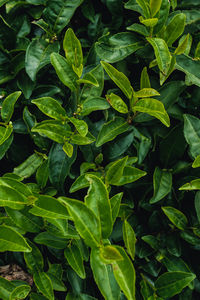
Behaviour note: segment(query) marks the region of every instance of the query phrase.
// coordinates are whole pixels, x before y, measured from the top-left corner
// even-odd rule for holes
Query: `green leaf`
[[[169,68],[171,60],[171,56],[167,45],[165,41],[163,39],[159,38],[147,38],[147,40],[152,46],[153,47],[157,62],[159,68],[162,73],[166,74]]]
[[[33,275],[34,282],[39,291],[46,297],[51,300],[54,300],[54,296],[53,289],[51,281],[49,277],[45,272],[39,271],[37,273],[36,271]]]
[[[36,175],[36,179],[37,183],[40,187],[42,189],[45,187],[48,180],[49,174],[49,170],[48,159],[44,160],[43,162],[37,170]]]
[[[83,258],[79,248],[76,244],[72,244],[67,247],[66,247],[64,251],[64,255],[67,260],[68,263],[81,278],[84,279],[86,276],[84,267],[83,262]]]
[[[113,93],[109,94],[111,95],[106,95],[106,98],[110,105],[116,110],[121,113],[126,114],[128,113],[128,108],[126,104],[122,99],[121,97]]]
[[[5,279],[2,277],[0,277],[0,296],[1,298],[6,300],[10,300],[9,295],[10,297],[11,292],[15,289],[15,285],[11,282],[10,281]]]
[[[156,167],[154,173],[153,178],[154,192],[153,196],[150,200],[151,205],[152,204],[157,202],[164,198],[171,190],[172,186],[172,175],[170,172],[161,170],[159,167]]]
[[[105,246],[100,248],[100,257],[102,260],[104,262],[108,264],[109,264],[116,261],[121,260],[123,260],[123,257],[122,256],[115,246],[111,245],[107,245]]]
[[[43,158],[42,155],[35,153],[34,153],[26,159],[23,163],[18,166],[14,168],[13,173],[20,176],[20,177],[27,178],[31,176],[38,168],[42,163],[43,162]]]
[[[195,60],[191,57],[188,56],[184,54],[183,54],[176,56],[176,69],[177,69],[185,73],[186,74],[186,78],[188,78],[188,82],[187,80],[186,83],[188,85],[196,84],[199,88],[200,86],[200,75],[198,71],[198,70],[200,66],[200,61],[196,60]]]
[[[134,97],[135,96],[139,98],[146,98],[146,97],[148,98],[154,96],[158,96],[160,95],[159,92],[154,89],[150,88],[142,88],[142,89],[134,93]]]
[[[30,209],[27,207],[23,208],[25,209],[20,210],[12,209],[8,207],[5,208],[7,209],[5,209],[8,216],[11,217],[11,218],[17,226],[28,232],[33,232],[33,233],[37,232],[41,232],[40,231],[44,225],[44,223],[42,219],[38,217],[34,216],[28,211]]]
[[[76,10],[83,1],[84,0],[69,0],[71,1],[65,0],[48,0],[46,6],[46,8],[43,13],[45,21],[51,26],[53,32],[59,34],[70,21],[72,17]]]
[[[48,246],[49,247],[57,249],[62,249],[66,248],[68,240],[66,237],[59,237],[46,231],[47,232],[42,232],[35,236],[34,241],[35,243]]]
[[[159,12],[159,19],[157,24],[154,28],[154,34],[158,34],[157,33],[161,32],[161,30],[164,26],[167,21],[169,13],[170,7],[170,2],[167,0],[162,0],[162,1]]]
[[[123,237],[124,243],[130,256],[131,256],[132,260],[134,260],[135,254],[135,248],[136,238],[135,233],[133,229],[126,219],[123,223]]]
[[[195,200],[194,205],[195,203],[195,208],[197,216],[199,222],[200,224],[200,192],[197,192],[195,196]]]
[[[135,181],[144,176],[147,174],[146,172],[134,167],[130,166],[125,166],[123,173],[123,176],[122,176],[117,184],[115,182],[115,185],[119,186],[134,182]]]
[[[31,252],[31,248],[26,241],[25,238],[11,227],[4,225],[0,225],[0,252],[8,251],[19,252]]]
[[[109,200],[109,196],[108,191],[105,185],[102,181],[101,179],[94,175],[90,174],[86,174],[86,178],[89,182],[89,189],[87,194],[85,198],[85,202],[86,206],[92,210],[96,216],[100,221],[102,237],[107,239],[110,235],[112,231],[112,227],[113,223],[112,222],[111,205]]]
[[[50,139],[51,139],[56,142],[59,143],[63,144],[71,135],[71,127],[67,124],[64,125],[60,122],[62,121],[50,120],[46,120],[39,123],[32,127],[31,131],[34,132],[36,132],[43,136],[44,135]]]
[[[197,168],[200,167],[200,153],[195,159],[192,165],[193,168]]]
[[[162,209],[165,214],[176,227],[181,230],[185,230],[188,222],[186,217],[182,212],[177,209],[173,207],[169,207],[169,206],[167,207],[162,207]]]
[[[86,174],[92,174],[96,176],[101,177],[101,174],[97,172],[89,172],[91,173],[82,174],[75,180],[71,186],[70,190],[70,194],[71,193],[75,192],[81,189],[89,187],[89,182],[86,178]]]
[[[77,85],[76,81],[78,78],[77,74],[74,72],[71,66],[64,57],[60,55],[57,53],[53,53],[50,55],[51,63],[56,71],[57,75],[62,83],[66,86],[72,91],[74,91],[77,89]]]
[[[54,99],[50,97],[44,97],[36,99],[35,99],[31,101],[33,103],[45,114],[53,119],[62,121],[66,119],[66,113],[65,109],[61,106],[59,102]]]
[[[143,112],[155,117],[156,118],[160,120],[165,126],[169,127],[170,125],[170,120],[168,115],[166,111],[162,102],[158,100],[151,98],[145,98],[137,101],[135,105],[132,108],[133,111]]]
[[[128,30],[136,32],[146,37],[147,35],[148,37],[149,33],[147,29],[144,25],[136,23],[135,23],[125,28]]]
[[[119,181],[123,174],[124,168],[127,162],[128,156],[127,156],[123,158],[118,160],[111,164],[107,170],[105,180],[107,184],[109,184],[113,185],[118,184]]]
[[[194,180],[193,180],[190,182],[183,185],[178,189],[180,190],[199,190],[200,188],[200,179],[196,179]]]
[[[63,146],[63,150],[67,155],[67,156],[71,158],[73,154],[73,145],[69,144],[71,143],[65,142]]]
[[[25,299],[28,295],[31,289],[31,287],[29,285],[25,284],[18,286],[14,289],[10,295],[9,300],[21,299]]]
[[[91,247],[98,247],[100,243],[101,232],[100,229],[100,221],[96,216],[93,211],[89,208],[82,202],[77,200],[64,197],[59,197],[58,199],[64,203],[66,205],[69,212],[75,224],[75,226],[81,237],[84,239],[86,244]]]
[[[53,52],[58,52],[59,50],[59,43],[57,42],[48,44],[44,39],[40,38],[37,38],[32,40],[32,41],[29,45],[26,50],[25,65],[26,72],[29,76],[32,81],[35,81],[38,71],[48,64],[50,64],[50,54]]]
[[[96,87],[100,87],[99,86],[97,79],[95,78],[91,72],[86,73],[82,78],[81,78],[77,80],[77,83],[81,84],[82,83],[92,85]]]
[[[112,213],[112,217],[113,223],[114,224],[118,215],[120,207],[121,201],[123,194],[124,193],[119,193],[115,195],[110,199]]]
[[[143,0],[136,0],[136,1],[142,9],[143,13],[143,15],[147,18],[150,16],[149,5],[148,6],[147,1]]]
[[[88,132],[87,136],[83,136],[79,134],[75,134],[71,136],[70,141],[72,143],[78,145],[87,145],[93,143],[95,141],[95,137],[90,133]]]
[[[178,294],[182,291],[184,287],[188,286],[189,283],[194,280],[196,276],[192,273],[182,272],[167,272],[163,274],[156,280],[155,285],[156,290],[159,296],[166,298],[171,297],[172,297],[177,294]]]
[[[87,135],[88,131],[88,126],[86,122],[82,120],[80,120],[74,117],[70,117],[72,118],[69,118],[70,122],[74,125],[79,134],[84,137]]]
[[[123,73],[118,71],[118,70],[108,63],[101,61],[101,64],[109,76],[122,91],[128,99],[131,99],[133,95],[133,89],[128,78]]]
[[[126,32],[122,32],[114,35],[110,37],[111,36],[105,36],[101,37],[97,43],[96,41],[95,48],[97,54],[100,58],[101,59],[106,61],[112,63],[119,61],[120,61],[144,46],[143,42],[135,35],[132,33]]]
[[[6,186],[2,185],[1,187],[0,185],[0,205],[9,207],[13,209],[19,209],[19,210],[23,208],[25,204],[28,204],[28,200],[27,197],[13,188],[5,185]]]
[[[147,67],[144,67],[141,73],[140,82],[140,87],[141,91],[143,89],[147,89],[151,88],[151,86],[149,76],[147,71]]]
[[[148,19],[144,19],[139,21],[147,27],[153,27],[157,24],[158,20],[158,18],[152,18]]]
[[[81,116],[85,116],[90,114],[91,112],[99,110],[101,111],[104,110],[109,109],[110,107],[109,103],[103,98],[99,97],[95,97],[93,98],[89,98],[85,100],[82,104]]]
[[[115,246],[118,251],[119,251],[123,258],[123,260],[116,261],[112,263],[113,268],[113,272],[117,282],[128,300],[135,300],[135,270],[131,261],[123,248],[119,246]]]
[[[190,36],[189,32],[186,36],[185,34],[185,38],[184,36],[182,42],[180,38],[180,42],[174,53],[176,55],[184,54],[187,49],[189,42]]]
[[[13,131],[13,127],[11,123],[9,123],[6,127],[0,126],[0,146],[4,146],[3,145],[10,137]]]
[[[126,120],[120,117],[116,117],[112,120],[111,120],[103,125],[101,129],[97,138],[96,145],[98,147],[109,141],[113,140],[114,139],[120,134],[127,131],[129,129],[129,125],[126,121]]]
[[[44,266],[44,264],[43,257],[40,251],[37,246],[33,243],[29,241],[30,245],[31,245],[32,251],[27,253],[28,252],[24,253],[24,257],[27,267],[33,272],[37,272],[38,270],[42,271]]]
[[[71,217],[70,216],[66,207],[58,200],[50,196],[46,195],[39,195],[37,200],[35,202],[33,208],[30,209],[29,212],[34,215],[43,217],[44,218],[49,218],[58,219],[56,218],[63,219],[68,219]]]
[[[184,119],[184,135],[186,140],[189,145],[190,152],[193,158],[194,158],[200,154],[200,119],[192,115],[188,114],[185,114],[183,115]]]
[[[101,96],[103,90],[104,84],[104,76],[103,67],[99,64],[88,73],[90,74],[97,80],[98,86],[94,86],[86,84],[84,86],[82,89],[81,94],[81,100],[83,103],[83,100],[88,100],[91,98],[97,98]]]
[[[9,122],[13,114],[14,110],[14,106],[18,98],[20,97],[21,93],[20,91],[16,92],[15,92],[6,97],[4,101],[3,102],[1,110],[1,116],[2,118],[6,123]]]
[[[178,14],[176,14],[167,26],[164,32],[164,38],[168,46],[172,46],[172,45],[178,38],[183,32],[185,27],[186,15],[182,13]]]
[[[96,248],[92,248],[90,256],[90,263],[95,281],[101,293],[105,299],[106,300],[119,300],[120,298],[120,289],[113,275],[113,273],[110,265],[106,265],[102,260],[100,256],[100,249]]]
[[[68,62],[72,67],[74,71],[78,76],[80,78],[82,73],[83,67],[83,56],[81,44],[74,33],[74,32],[70,27],[66,32],[64,37],[63,44],[63,50],[64,48],[66,58]]]
[[[162,0],[150,0],[150,12],[152,17],[154,17],[159,11],[161,6]]]

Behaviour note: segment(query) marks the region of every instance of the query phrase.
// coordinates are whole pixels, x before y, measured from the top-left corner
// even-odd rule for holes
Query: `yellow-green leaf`
[[[109,94],[111,95],[106,95],[106,98],[109,103],[113,108],[119,112],[124,114],[128,113],[128,108],[126,104],[122,99],[121,97],[113,93]]]

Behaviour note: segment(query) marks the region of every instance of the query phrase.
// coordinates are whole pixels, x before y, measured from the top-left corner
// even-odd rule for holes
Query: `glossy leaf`
[[[0,277],[0,287],[1,285],[0,292],[0,296],[2,299],[9,300],[10,295],[13,290],[15,289],[15,285],[11,282],[7,280],[2,277]]]
[[[199,118],[189,114],[184,114],[184,135],[186,140],[189,145],[190,149],[190,152],[193,157],[195,157],[200,154],[200,148],[199,150],[200,144],[200,122]]]
[[[121,72],[118,71],[118,70],[108,63],[101,61],[101,64],[109,76],[122,91],[126,96],[130,100],[133,94],[133,89],[128,78]]]
[[[34,153],[26,159],[23,163],[18,166],[14,168],[13,173],[19,175],[20,177],[27,178],[31,176],[37,169],[42,163],[43,162],[43,158],[42,155],[35,153]]]
[[[188,183],[186,183],[179,188],[179,190],[199,190],[200,188],[200,179],[195,179]]]
[[[180,42],[174,53],[175,54],[177,55],[184,54],[188,46],[189,42],[190,35],[188,34],[186,35],[185,35],[184,39]]]
[[[197,216],[199,223],[200,221],[200,192],[197,192],[195,196],[195,202],[194,203]]]
[[[74,71],[78,76],[79,77],[81,77],[82,72],[83,68],[83,57],[81,44],[74,33],[74,32],[70,27],[66,32],[64,37],[63,44],[63,48],[65,52],[65,55],[68,62],[72,67]]]
[[[170,120],[168,115],[164,107],[163,103],[155,99],[151,98],[143,98],[145,99],[141,99],[132,107],[133,111],[144,112],[160,120],[165,126],[169,127],[170,125]]]
[[[195,84],[196,85],[199,87],[200,87],[200,76],[197,70],[199,70],[198,69],[200,65],[200,61],[196,60],[198,61],[193,60],[190,56],[183,54],[176,56],[176,68],[186,74],[186,79],[188,78],[187,82],[186,80],[187,85]]]
[[[143,89],[147,89],[151,88],[151,86],[149,76],[147,72],[147,67],[144,67],[141,73],[140,82],[140,87],[141,91]]]
[[[31,248],[26,241],[24,237],[11,227],[3,225],[0,225],[0,252],[8,251],[19,252],[30,252],[31,250]]]
[[[66,112],[59,102],[54,99],[50,97],[42,97],[44,98],[40,98],[32,100],[31,102],[35,104],[43,113],[52,118],[56,120],[61,120],[61,121],[65,120],[66,116]]]
[[[87,145],[93,143],[95,141],[95,137],[89,133],[88,132],[87,136],[83,136],[79,134],[75,134],[71,136],[70,141],[72,143],[78,145]]]
[[[159,12],[162,1],[163,0],[156,1],[158,0],[150,0],[150,8],[151,16],[154,17],[157,13],[158,12]]]
[[[111,165],[108,169],[106,173],[105,181],[109,184],[113,185],[118,184],[119,181],[123,175],[124,168],[126,164],[128,158],[127,156],[123,158],[119,160],[118,160],[112,164]]]
[[[49,247],[57,249],[62,249],[66,248],[68,240],[67,238],[59,237],[47,231],[43,232],[42,232],[35,236],[34,241],[35,243],[48,246]]]
[[[149,18],[151,19],[146,19],[140,20],[141,23],[148,27],[153,27],[157,24],[158,20],[157,18]]]
[[[113,223],[114,224],[119,212],[121,201],[123,194],[124,193],[119,193],[115,195],[110,199],[112,213],[112,217]]]
[[[36,175],[36,179],[37,183],[40,187],[42,190],[46,185],[48,180],[49,174],[49,167],[48,163],[49,163],[47,159],[43,161],[43,162],[37,170]]]
[[[126,219],[123,224],[123,239],[128,252],[132,259],[133,260],[134,260],[135,254],[135,248],[136,238],[135,233],[133,229]]]
[[[162,207],[162,209],[165,214],[176,227],[181,230],[185,230],[187,226],[187,221],[188,223],[186,216],[180,211],[173,207]]]
[[[192,165],[193,168],[196,168],[200,167],[200,155],[198,155],[195,159]]]
[[[6,122],[9,122],[13,114],[14,110],[14,106],[18,98],[20,97],[21,93],[20,91],[16,92],[15,92],[6,97],[3,103],[1,110],[1,115],[2,119]]]
[[[123,59],[133,53],[137,50],[143,47],[143,43],[137,36],[132,33],[126,32],[122,32],[114,35],[110,37],[108,36],[101,40],[101,38],[95,45],[95,49],[97,53],[97,54],[101,59],[110,63],[114,63]]]
[[[25,299],[28,295],[31,289],[31,287],[29,285],[25,284],[18,286],[14,289],[10,295],[9,300],[21,299]]]
[[[143,0],[136,0],[136,1],[142,9],[143,13],[143,14],[147,19],[150,15],[149,6],[148,7],[147,1]]]
[[[136,92],[135,93],[134,95],[139,98],[144,98],[148,97],[147,98],[155,96],[159,96],[160,95],[159,92],[158,92],[155,90],[151,88],[144,88]],[[149,84],[148,82],[147,84]]]
[[[104,298],[107,300],[119,300],[120,296],[120,290],[118,285],[113,275],[113,273],[110,265],[107,265],[103,262],[102,261],[100,257],[100,250],[97,248],[93,248],[91,251],[90,258],[90,262],[94,278],[95,281]]]
[[[33,276],[34,282],[40,292],[46,297],[48,297],[48,299],[53,300],[54,298],[53,289],[51,281],[47,274],[45,272],[41,272],[37,271],[39,272],[35,272]]]
[[[58,77],[59,77],[60,81],[72,91],[76,90],[77,86],[76,81],[78,78],[77,74],[74,72],[71,66],[64,57],[60,55],[57,53],[52,53],[50,57],[51,61],[51,63],[55,69]]]
[[[111,263],[119,260],[123,260],[123,258],[119,251],[117,250],[115,246],[111,245],[107,245],[105,246],[100,248],[100,258],[101,258],[103,262],[108,263],[106,264]]]
[[[68,263],[81,278],[84,279],[86,276],[84,267],[83,262],[83,258],[79,248],[76,244],[72,244],[65,248],[64,253],[65,258],[67,259]]]
[[[159,201],[165,197],[171,190],[172,184],[172,175],[170,172],[161,170],[160,168],[156,167],[153,177],[154,193],[153,197],[150,199],[150,203],[155,203]]]
[[[159,296],[164,297],[172,297],[177,294],[181,292],[183,288],[187,286],[190,282],[194,280],[196,276],[192,273],[182,272],[168,272],[163,274],[156,280],[155,285],[156,290]]]
[[[109,141],[113,140],[114,139],[120,134],[127,131],[129,129],[129,125],[126,121],[126,120],[120,117],[116,117],[115,119],[111,120],[103,125],[101,129],[97,138],[96,145],[98,147]]]
[[[101,179],[96,176],[91,174],[86,174],[86,178],[89,182],[89,189],[86,197],[85,198],[85,202],[86,206],[92,210],[96,216],[100,221],[102,237],[107,239],[110,235],[112,231],[112,222],[111,205],[109,200],[109,196],[108,191],[105,185],[102,181]]]
[[[181,13],[180,14],[176,14],[167,26],[164,33],[165,39],[166,42],[168,46],[172,46],[172,45],[183,32],[184,31],[186,18],[185,14]]]
[[[67,142],[65,142],[63,146],[63,150],[67,155],[67,156],[71,158],[73,154],[73,145]]]
[[[170,2],[167,0],[162,0],[162,1],[159,12],[159,19],[157,24],[154,28],[154,34],[156,34],[160,32],[163,28],[168,18],[170,7]]]
[[[3,144],[10,138],[13,131],[13,127],[12,124],[9,123],[6,127],[0,126],[0,146],[2,146],[3,148]]]
[[[72,117],[68,119],[70,120],[70,122],[74,125],[79,134],[84,137],[87,135],[88,131],[88,126],[86,122],[82,120],[77,119],[77,118]]]
[[[61,201],[66,205],[69,212],[75,224],[77,230],[80,235],[85,241],[85,243],[91,247],[98,247],[100,242],[100,233],[101,235],[100,226],[100,221],[96,216],[93,211],[89,208],[82,202],[81,201],[68,198],[64,197],[59,197],[60,202]]]
[[[116,246],[116,249],[119,251],[123,258],[123,260],[116,261],[112,264],[113,268],[113,272],[117,282],[125,295],[129,300],[134,300],[135,298],[135,270],[133,266],[131,261],[123,248],[119,246]]]
[[[124,168],[123,175],[120,179],[118,183],[115,183],[115,185],[120,186],[126,184],[131,183],[146,175],[147,174],[146,172],[134,167],[130,166],[127,166]]]
[[[89,115],[91,112],[101,110],[105,110],[110,108],[110,106],[106,99],[100,97],[97,97],[93,98],[89,98],[84,101],[82,105],[81,115],[84,116]]]
[[[136,32],[144,36],[148,36],[149,34],[148,30],[147,29],[144,25],[136,23],[135,23],[131,25],[126,28],[128,30]]]
[[[158,66],[161,72],[162,72],[165,74],[166,74],[169,68],[171,60],[171,56],[168,48],[167,45],[163,39],[159,38],[147,38],[148,42],[151,44],[154,49],[154,51],[156,58]]]
[[[35,203],[34,202],[33,208],[30,209],[29,212],[34,215],[43,217],[44,218],[49,218],[58,219],[56,218],[63,219],[68,219],[71,217],[70,216],[66,207],[58,200],[50,196],[46,195],[40,195]]]
[[[39,270],[40,271],[42,271],[44,266],[44,263],[42,254],[38,248],[35,244],[29,241],[30,245],[31,245],[32,251],[27,253],[28,252],[24,253],[24,257],[26,264],[31,271],[36,272]]]
[[[113,108],[119,112],[124,114],[128,113],[128,108],[126,104],[122,99],[122,98],[117,95],[113,93],[109,94],[111,95],[106,95],[106,98],[109,103]]]

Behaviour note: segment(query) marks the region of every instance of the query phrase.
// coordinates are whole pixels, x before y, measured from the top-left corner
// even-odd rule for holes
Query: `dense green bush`
[[[200,224],[200,176],[199,172],[200,162],[200,7],[199,0],[131,0],[127,1],[115,0],[0,0],[0,101],[1,111],[0,134],[0,252],[0,299],[7,300],[22,299],[41,300],[45,299],[88,300],[96,299],[119,300],[140,300],[167,299],[192,300],[200,298]],[[20,270],[20,276],[13,268]]]

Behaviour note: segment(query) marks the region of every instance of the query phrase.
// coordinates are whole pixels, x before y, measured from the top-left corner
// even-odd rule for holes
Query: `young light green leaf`
[[[143,89],[147,89],[151,88],[151,85],[148,73],[147,72],[147,67],[144,67],[141,73],[140,82],[140,87],[141,91]]]
[[[123,237],[124,243],[127,249],[127,251],[133,260],[134,260],[135,254],[135,244],[137,240],[136,239],[135,233],[132,227],[128,222],[126,219],[123,223]]]
[[[135,270],[133,265],[130,259],[123,248],[119,246],[115,246],[118,251],[119,251],[123,258],[123,260],[116,261],[112,263],[113,268],[113,272],[117,282],[128,300],[135,300]]]
[[[35,243],[48,246],[49,247],[57,249],[62,249],[66,248],[68,241],[68,237],[63,237],[56,236],[53,232],[53,234],[48,231],[44,231],[46,232],[42,232],[35,236],[34,241]]]
[[[80,135],[84,137],[87,135],[88,131],[88,126],[86,122],[82,120],[80,120],[74,117],[70,117],[69,119],[72,124],[73,124]]]
[[[68,87],[71,91],[73,91],[77,89],[77,85],[76,81],[78,78],[77,74],[74,72],[71,66],[64,57],[60,55],[57,53],[52,53],[50,57],[51,61],[51,63],[55,69],[57,74],[57,75],[63,84]]]
[[[200,119],[192,115],[188,114],[184,114],[183,116],[184,118],[184,135],[186,140],[189,145],[190,152],[191,154],[194,158],[198,156],[200,153]]]
[[[44,97],[36,99],[35,99],[31,101],[33,103],[45,114],[50,117],[56,120],[60,120],[62,121],[66,119],[66,112],[65,110],[58,101],[50,97]]]
[[[38,272],[34,272],[33,276],[34,282],[39,291],[46,297],[48,297],[49,300],[54,300],[54,296],[53,289],[51,281],[49,277],[45,272],[39,271]]]
[[[142,89],[134,93],[134,97],[135,96],[139,98],[143,98],[155,96],[159,96],[160,94],[159,92],[154,89],[150,88],[142,88]]]
[[[81,94],[81,102],[82,102],[87,99],[89,100],[91,98],[97,98],[101,96],[103,90],[104,84],[104,73],[103,68],[100,63],[95,68],[90,71],[89,74],[90,74],[97,80],[98,86],[98,87],[96,86],[85,84],[82,89]]]
[[[34,153],[26,159],[23,163],[18,166],[14,168],[13,173],[19,175],[20,177],[27,178],[31,176],[38,168],[42,163],[43,162],[43,158],[42,155],[35,153]]]
[[[170,298],[177,294],[179,294],[189,283],[195,279],[195,274],[186,272],[167,272],[163,274],[156,280],[155,285],[156,290],[159,296],[166,298]]]
[[[91,112],[99,110],[105,110],[110,108],[110,106],[108,102],[107,102],[105,98],[97,97],[93,97],[95,98],[89,98],[85,100],[82,104],[81,116],[85,116],[90,114]]]
[[[193,180],[190,182],[183,185],[178,189],[180,190],[199,190],[200,188],[200,179],[196,179],[194,180]]]
[[[90,256],[90,263],[95,281],[100,291],[105,299],[106,300],[119,300],[120,298],[120,289],[115,279],[110,265],[106,265],[102,260],[100,256],[100,249],[98,248],[92,248]]]
[[[182,13],[178,14],[176,14],[171,21],[167,26],[164,32],[164,38],[168,46],[172,46],[172,45],[183,32],[185,27],[186,15]]]
[[[9,122],[13,114],[14,110],[14,106],[18,98],[20,97],[21,93],[22,92],[18,91],[11,94],[4,99],[1,110],[1,118],[7,123]]]
[[[126,164],[128,157],[127,155],[126,157],[122,158],[111,164],[111,165],[108,169],[106,173],[106,175],[105,180],[107,184],[109,184],[113,185],[118,184],[119,181],[123,174],[124,168]]]
[[[62,144],[71,136],[71,127],[67,124],[62,125],[61,121],[51,120],[46,120],[39,123],[32,127],[31,131],[39,133],[40,135],[44,135],[50,139],[51,139],[56,142]]]
[[[122,256],[115,246],[111,245],[107,245],[105,246],[100,248],[100,257],[104,263],[109,264],[116,261],[121,260],[123,260],[123,257]]]
[[[25,284],[21,285],[20,285],[16,287],[15,288],[10,295],[9,300],[21,299],[25,299],[28,295],[31,289],[31,287],[29,285]]]
[[[16,286],[10,281],[2,277],[0,277],[0,295],[1,299],[9,300],[9,297],[11,293],[15,288]]]
[[[150,9],[151,17],[154,17],[159,11],[161,6],[162,0],[150,0]]]
[[[69,64],[73,66],[72,67],[74,71],[78,76],[80,78],[82,73],[83,67],[83,56],[81,44],[74,32],[70,27],[66,32],[64,37],[63,44],[63,50],[64,48],[66,58]]]
[[[162,1],[159,12],[159,19],[157,24],[154,28],[154,34],[156,34],[160,32],[162,31],[160,30],[162,30],[164,26],[167,21],[170,9],[170,2],[167,0],[162,0]]]
[[[132,108],[133,111],[143,112],[155,117],[156,118],[160,120],[165,126],[169,127],[170,125],[170,120],[168,115],[166,111],[162,102],[158,100],[151,98],[143,98],[145,99],[141,99],[138,101],[136,103]]]
[[[73,145],[68,142],[65,142],[63,146],[63,150],[67,155],[67,156],[71,158],[73,154]]]
[[[198,71],[200,66],[200,62],[199,60],[195,60],[191,57],[185,54],[181,54],[176,57],[176,69],[177,69],[185,73],[186,75],[186,84],[189,85],[195,84],[196,85],[199,87],[200,87],[200,75]]]
[[[109,76],[122,91],[128,99],[131,99],[133,94],[133,89],[128,78],[123,73],[118,71],[118,70],[108,63],[106,62],[101,61],[101,64]]]
[[[99,87],[99,84],[97,80],[94,75],[90,72],[87,73],[81,78],[77,80],[77,83],[82,84],[80,83],[92,85],[96,87]]]
[[[29,211],[29,212],[34,215],[43,217],[44,218],[49,218],[58,219],[56,218],[63,219],[67,219],[71,218],[66,207],[58,200],[50,196],[46,195],[39,195],[37,201],[36,200],[32,208]]]
[[[186,216],[180,211],[173,207],[169,207],[170,206],[166,207],[162,207],[162,209],[165,214],[176,227],[181,230],[185,230],[187,226],[188,221],[187,220]]]
[[[21,234],[16,231],[11,227],[4,225],[0,225],[0,252],[10,251],[17,252],[31,252],[31,248],[28,244],[25,239]]]
[[[0,146],[3,146],[4,142],[5,142],[10,138],[13,131],[13,127],[11,123],[10,122],[7,126],[6,124],[6,127],[0,126]]]
[[[163,84],[175,69],[176,60],[176,56],[175,55],[173,56],[172,57],[169,68],[166,74],[163,74],[161,71],[160,74],[160,85],[164,85]]]
[[[139,21],[147,27],[152,27],[153,28],[158,22],[158,18],[151,18],[147,19],[143,19]]]
[[[107,239],[110,235],[112,231],[112,227],[113,223],[112,222],[111,205],[110,203],[108,191],[105,185],[102,181],[101,179],[94,175],[90,174],[86,174],[85,176],[89,183],[90,184],[88,192],[85,198],[85,202],[87,206],[88,207],[93,211],[96,216],[100,221],[101,227],[102,237]]]
[[[166,74],[169,68],[171,60],[171,55],[169,51],[168,47],[166,43],[163,39],[159,38],[147,38],[147,41],[151,44],[154,49],[154,51],[159,69],[161,69],[159,70],[165,74]]]
[[[144,17],[147,18],[151,17],[150,16],[149,5],[147,1],[143,0],[136,0],[136,1],[142,9]]]
[[[72,199],[65,197],[59,197],[58,199],[63,202],[64,205],[66,205],[69,212],[75,224],[77,230],[80,235],[85,241],[86,244],[91,247],[98,247],[100,243],[101,232],[100,221],[96,216],[93,211],[82,202],[78,200]]]
[[[112,120],[111,120],[103,125],[101,129],[97,138],[96,145],[98,147],[109,141],[113,140],[114,139],[120,134],[127,131],[129,129],[129,125],[124,118],[118,117],[116,117]]]
[[[27,197],[13,188],[5,185],[1,185],[0,188],[0,205],[9,207],[13,209],[20,209],[24,208],[25,203],[26,204],[28,204],[28,200]]]
[[[165,197],[171,190],[172,184],[172,175],[170,172],[161,170],[159,167],[156,167],[154,173],[153,177],[154,193],[153,197],[150,200],[150,204],[155,203],[159,201]]]
[[[70,139],[70,142],[77,145],[87,145],[93,143],[95,141],[95,137],[89,132],[88,132],[87,136],[83,136],[79,134],[73,134]]]
[[[64,255],[67,260],[68,263],[77,274],[83,279],[86,277],[85,271],[83,263],[83,258],[79,248],[76,244],[73,243],[73,244],[67,246],[64,251]]]
[[[118,215],[120,208],[121,201],[123,194],[124,193],[119,193],[115,195],[110,199],[112,213],[112,217],[113,223],[114,224]]]
[[[193,168],[197,168],[200,167],[200,153],[195,159],[192,165]]]
[[[128,30],[136,32],[146,37],[147,36],[149,36],[149,32],[147,28],[143,25],[141,24],[135,23],[125,28]]]
[[[113,93],[109,94],[111,95],[106,95],[106,99],[111,106],[116,110],[121,113],[125,114],[128,113],[128,108],[126,104],[122,99],[121,97]]]
[[[189,32],[179,44],[174,53],[175,55],[179,55],[185,53],[186,50],[188,46],[189,42],[190,35]]]
[[[130,166],[125,166],[124,170],[123,171],[123,175],[118,182],[119,183],[115,183],[116,186],[119,186],[134,182],[135,181],[144,176],[147,174],[146,172],[134,167]]]

